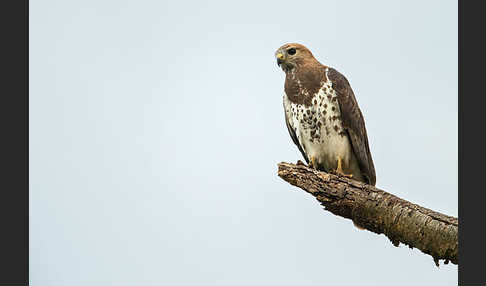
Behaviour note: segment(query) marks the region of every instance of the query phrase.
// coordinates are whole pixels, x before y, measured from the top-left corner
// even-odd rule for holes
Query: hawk
[[[375,186],[376,182],[376,176],[373,162],[370,151],[364,119],[350,85],[345,77],[335,69],[324,65],[315,59],[311,51],[301,44],[292,43],[281,46],[275,53],[277,63],[285,73],[284,95],[283,101],[286,125],[293,141],[297,146],[309,166],[315,169],[350,177],[354,179]]]

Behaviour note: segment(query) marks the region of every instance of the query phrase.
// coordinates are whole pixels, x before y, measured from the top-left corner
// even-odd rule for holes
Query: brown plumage
[[[318,62],[307,48],[300,44],[292,43],[281,46],[275,54],[279,65],[285,73],[284,98],[285,119],[288,130],[293,141],[297,146],[308,164],[317,169],[352,177],[352,178],[372,185],[376,185],[376,176],[374,166],[369,147],[365,123],[354,94],[346,78],[336,70]]]

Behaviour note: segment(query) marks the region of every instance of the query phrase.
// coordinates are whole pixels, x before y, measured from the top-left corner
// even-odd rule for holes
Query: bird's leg
[[[336,174],[350,178],[354,177],[353,176],[352,174],[345,174],[342,168],[342,161],[341,157],[338,157],[337,168],[335,171]]]
[[[316,169],[317,169],[316,158],[317,157],[311,156],[309,162],[310,160],[309,165],[309,167]]]

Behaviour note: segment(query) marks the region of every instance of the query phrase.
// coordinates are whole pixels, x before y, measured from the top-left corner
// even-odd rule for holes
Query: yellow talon
[[[354,177],[353,176],[352,174],[345,174],[342,168],[342,160],[339,156],[338,158],[338,160],[337,164],[338,164],[337,168],[335,172],[336,172],[336,174],[350,178]]]
[[[316,169],[317,169],[316,158],[316,157],[311,156],[310,158],[309,167]]]

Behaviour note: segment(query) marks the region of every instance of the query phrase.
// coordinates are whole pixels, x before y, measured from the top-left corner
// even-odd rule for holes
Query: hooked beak
[[[277,59],[277,63],[279,67],[280,67],[280,66],[284,61],[284,55],[281,53],[279,53],[276,55]]]

